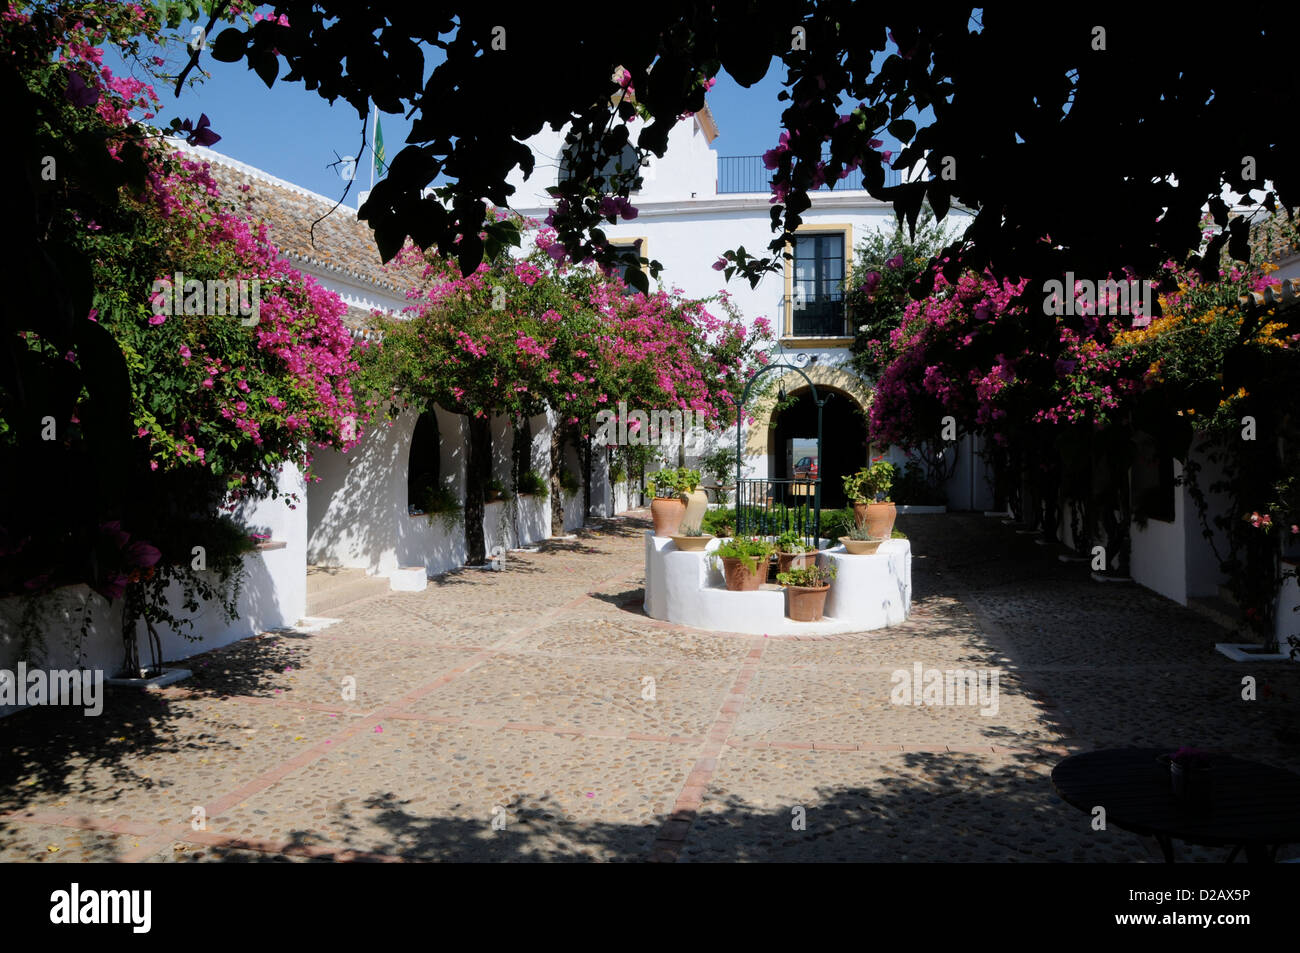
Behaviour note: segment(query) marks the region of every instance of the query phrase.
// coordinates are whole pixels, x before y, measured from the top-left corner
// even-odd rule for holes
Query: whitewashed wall
[[[449,533],[440,520],[409,515],[408,468],[411,441],[418,414],[405,411],[390,426],[380,423],[349,454],[327,451],[317,456],[314,472],[322,479],[308,490],[307,560],[311,563],[361,569],[372,575],[390,575],[395,569],[423,566],[431,577],[464,566],[467,556],[463,525]],[[521,496],[516,504],[486,503],[482,523],[488,551],[499,545],[510,548],[531,544],[550,535],[550,503],[534,497]],[[441,476],[463,499],[466,492],[467,419],[435,407],[441,440]],[[509,486],[513,436],[510,421],[500,417],[493,420],[492,476]],[[532,466],[544,480],[549,479],[549,423],[546,414],[532,418]],[[575,507],[576,517],[566,512],[566,528],[581,525],[581,508]]]
[[[269,533],[273,541],[286,543],[286,547],[253,552],[244,557],[244,578],[235,621],[231,621],[218,603],[206,602],[192,616],[183,609],[180,587],[174,584],[168,591],[169,609],[175,616],[192,618],[194,626],[177,632],[166,626],[157,626],[164,662],[180,660],[277,627],[293,625],[306,614],[306,514],[303,476],[290,465],[281,472],[278,490],[298,495],[296,506],[283,497],[277,500],[252,500],[238,506],[232,515],[252,532]],[[30,668],[101,668],[107,677],[118,673],[123,659],[121,600],[111,603],[85,585],[63,587],[38,602],[35,631],[24,628],[23,614],[27,601],[21,598],[0,599],[0,668],[13,671],[20,660]],[[137,624],[141,662],[147,665],[150,659],[144,624]],[[84,617],[91,621],[84,639],[80,631]]]

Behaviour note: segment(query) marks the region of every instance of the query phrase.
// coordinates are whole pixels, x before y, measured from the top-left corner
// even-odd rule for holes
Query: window
[[[648,241],[644,236],[634,238],[615,238],[609,239],[608,244],[621,252],[625,251],[633,253],[640,257],[649,258]],[[626,285],[623,294],[630,296],[638,293],[637,289],[630,285]],[[648,269],[643,265],[641,270],[648,275]]]
[[[787,335],[798,337],[837,338],[846,336],[843,287],[846,273],[846,249],[848,245],[848,232],[844,226],[818,227],[801,230],[795,238],[792,248],[792,261],[787,263],[789,321],[786,329]]]
[[[621,173],[626,173],[638,169],[640,165],[635,147],[627,143],[618,155],[609,158],[599,169],[597,174],[605,180],[601,188],[602,192],[615,192],[611,179]],[[559,181],[563,182],[573,177],[572,166],[572,158],[575,153],[576,145],[569,145],[561,152]],[[642,187],[643,181],[639,173],[632,184],[631,191],[636,192]]]
[[[435,412],[431,410],[420,415],[415,424],[408,459],[408,512],[422,512],[430,492],[438,486],[440,478],[440,435]]]

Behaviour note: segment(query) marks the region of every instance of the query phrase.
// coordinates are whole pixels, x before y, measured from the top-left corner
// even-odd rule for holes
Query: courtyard
[[[0,859],[7,861],[735,861],[1160,861],[1155,845],[1116,828],[1100,831],[1054,793],[1049,770],[1068,753],[1115,746],[1200,747],[1300,769],[1300,668],[1290,663],[1234,663],[1214,651],[1227,634],[1207,619],[1139,586],[1094,584],[1085,568],[994,519],[970,514],[899,517],[914,549],[914,610],[905,624],[858,634],[801,638],[728,635],[654,622],[642,613],[644,510],[510,556],[504,572],[463,569],[433,579],[423,593],[377,592],[332,608],[333,624],[266,634],[188,659],[193,678],[160,691],[114,691],[99,718],[52,706],[0,720],[6,757],[0,769]],[[921,669],[993,671],[999,675],[997,706],[893,704],[891,675]],[[1222,860],[1224,852],[1180,847],[1179,860]],[[1254,701],[1242,698],[1246,675],[1257,682]]]

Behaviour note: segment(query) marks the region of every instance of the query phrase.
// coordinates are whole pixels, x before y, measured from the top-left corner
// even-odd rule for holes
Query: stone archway
[[[807,383],[800,374],[792,371],[782,376],[764,397],[753,400],[746,409],[754,418],[747,430],[745,444],[746,455],[762,455],[768,452],[768,431],[771,424],[778,386],[783,384],[788,394],[807,387]],[[839,367],[811,363],[802,370],[819,390],[836,391],[851,399],[857,407],[864,411],[871,406],[872,394],[863,380],[851,372]]]
[[[837,509],[848,505],[843,489],[843,477],[866,466],[870,453],[866,421],[854,399],[844,392],[822,385],[817,392],[825,401],[822,413],[822,430],[823,438],[818,466],[822,484],[821,499],[823,509]],[[794,469],[803,456],[816,454],[817,410],[810,389],[806,386],[789,392],[795,403],[774,415],[769,431],[769,474],[776,479],[790,479],[803,475]]]
[[[831,429],[837,417],[842,421],[846,411],[858,416],[870,406],[872,395],[864,381],[854,373],[841,367],[811,363],[802,369],[816,386],[821,397],[832,392],[836,396],[827,404],[824,422],[824,449],[828,459],[844,457],[841,444],[833,454],[830,449],[835,440],[844,438],[844,427],[837,433]],[[807,404],[812,405],[807,381],[798,372],[790,371],[781,377],[761,399],[753,400],[748,408],[754,419],[746,429],[744,450],[746,459],[752,461],[765,457],[768,463],[761,475],[768,478],[780,475],[784,467],[784,450],[775,446],[776,435],[773,418],[778,388],[783,385],[788,395],[808,394]],[[823,495],[830,493],[830,500],[836,500],[843,494],[838,475],[832,474],[834,485],[828,480],[823,483]],[[857,440],[859,429],[853,425],[854,436],[850,439]],[[862,464],[869,453],[869,448],[864,448]],[[860,431],[865,436],[865,420]],[[850,455],[856,457],[856,446]],[[843,461],[835,469],[843,469]]]

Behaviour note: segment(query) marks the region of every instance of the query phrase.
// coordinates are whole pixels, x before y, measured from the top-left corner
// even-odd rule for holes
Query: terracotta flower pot
[[[875,554],[880,544],[884,540],[854,540],[846,536],[838,539],[844,546],[849,555],[868,555]]]
[[[655,536],[672,536],[678,532],[686,511],[686,503],[679,498],[654,498],[651,503],[651,512]]]
[[[863,505],[863,515],[858,525],[867,529],[873,536],[884,539],[891,538],[897,515],[896,507],[893,502],[874,502]],[[858,519],[858,508],[861,504],[855,504],[855,519]]]
[[[673,535],[671,538],[679,550],[687,552],[701,552],[705,550],[707,546],[715,537],[709,534],[699,536],[691,536]]]
[[[787,615],[792,621],[803,622],[822,621],[825,602],[830,586],[828,584],[820,587],[809,587],[787,586]]]
[[[723,572],[727,590],[732,591],[757,591],[767,575],[768,559],[761,557],[756,559],[741,557],[724,557],[721,561],[723,565]]]
[[[811,553],[789,553],[777,552],[777,573],[787,572],[793,569],[806,568],[813,565],[815,554]]]

